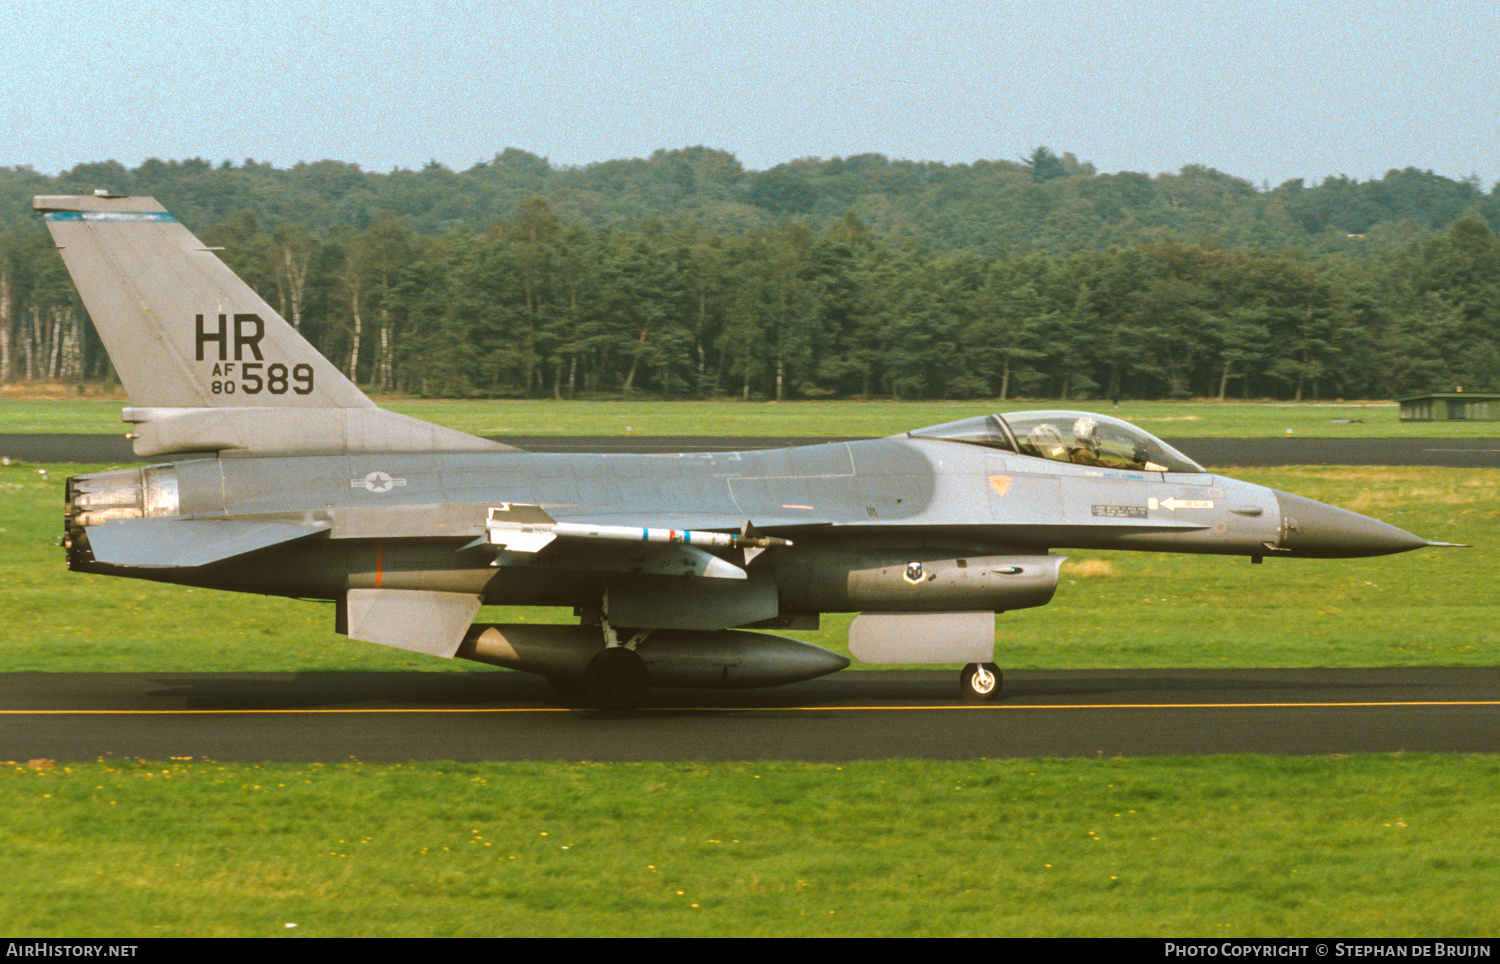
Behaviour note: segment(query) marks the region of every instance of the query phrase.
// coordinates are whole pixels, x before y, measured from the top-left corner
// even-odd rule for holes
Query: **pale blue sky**
[[[1500,175],[1500,2],[1347,0],[1324,2],[1037,2],[769,0],[729,5],[538,0],[272,3],[264,0],[0,0],[0,164],[53,173],[85,161],[251,157],[279,165],[331,157],[380,171],[437,161],[462,170],[510,145],[571,165],[699,144],[730,150],[753,170],[798,157],[876,152],[899,158],[952,162],[1018,158],[1040,143],[1093,162],[1102,171],[1171,171],[1195,162],[1261,183],[1344,174],[1366,180],[1394,167],[1429,168],[1453,178],[1476,174],[1488,189]]]

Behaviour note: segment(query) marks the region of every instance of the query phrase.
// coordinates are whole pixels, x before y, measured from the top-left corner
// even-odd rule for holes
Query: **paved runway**
[[[828,762],[886,758],[947,759],[1180,755],[1229,753],[1324,754],[1367,752],[1500,752],[1500,668],[1017,671],[1007,674],[1005,696],[993,705],[959,703],[956,673],[927,671],[847,672],[796,686],[744,692],[654,691],[646,707],[626,715],[560,706],[543,679],[515,673],[93,674],[0,674],[0,760],[194,757],[220,761],[583,760],[592,761],[789,759]]]
[[[1166,440],[1207,467],[1261,467],[1287,465],[1412,465],[1500,469],[1500,439],[1323,439],[1301,438],[1230,439],[1195,438]],[[848,440],[837,438],[725,437],[693,436],[581,436],[553,437],[511,436],[494,439],[533,452],[618,452],[663,453],[690,451],[741,451]],[[137,461],[127,441],[120,435],[0,434],[0,456],[31,462],[123,463]]]

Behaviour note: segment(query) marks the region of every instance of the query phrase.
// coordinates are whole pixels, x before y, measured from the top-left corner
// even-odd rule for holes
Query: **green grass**
[[[485,401],[388,399],[384,406],[398,412],[479,435],[592,435],[883,436],[994,411],[1004,412],[1056,407],[1097,411],[1121,417],[1163,437],[1283,437],[1289,427],[1298,437],[1500,437],[1500,422],[1400,422],[1394,403],[1304,404],[1279,403],[1125,402],[1113,409],[1107,401],[997,403],[983,400],[956,402],[831,401],[778,403],[721,401],[621,402]],[[126,428],[119,420],[123,399],[0,399],[0,433],[48,433],[123,434]]]
[[[12,765],[0,775],[0,929],[27,937],[732,935],[1493,937],[1500,928],[1500,834],[1491,794],[1500,777],[1498,757],[1396,755],[1331,758],[1242,757],[1027,761],[585,765],[576,764],[218,765],[206,762],[106,762],[38,770]]]
[[[1269,559],[1257,567],[1240,557],[1201,557],[1177,554],[1076,552],[1065,562],[1056,598],[1048,607],[1005,614],[998,619],[997,659],[1008,668],[1494,665],[1500,662],[1500,594],[1496,594],[1493,547],[1500,543],[1500,472],[1434,468],[1321,468],[1243,471],[1238,476],[1373,515],[1434,540],[1475,544],[1473,549],[1429,550],[1364,560]],[[495,670],[460,661],[450,662],[349,640],[333,633],[331,605],[235,594],[68,572],[59,547],[63,476],[93,467],[52,465],[45,480],[34,466],[11,465],[0,472],[0,671],[291,671],[341,669]],[[788,633],[845,654],[848,616],[833,615],[818,632]],[[568,621],[569,611],[485,609],[480,621]]]

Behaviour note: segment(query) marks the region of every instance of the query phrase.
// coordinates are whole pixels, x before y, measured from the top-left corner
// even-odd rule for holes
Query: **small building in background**
[[[1500,421],[1500,394],[1456,391],[1404,396],[1396,399],[1400,406],[1400,421],[1464,420],[1469,421]]]

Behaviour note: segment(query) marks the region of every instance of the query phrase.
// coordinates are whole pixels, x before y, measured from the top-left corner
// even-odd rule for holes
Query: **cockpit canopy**
[[[976,417],[909,432],[909,437],[939,439],[977,445],[1055,461],[1137,471],[1202,473],[1205,469],[1162,440],[1129,423],[1108,416],[1072,411],[1034,411]]]

